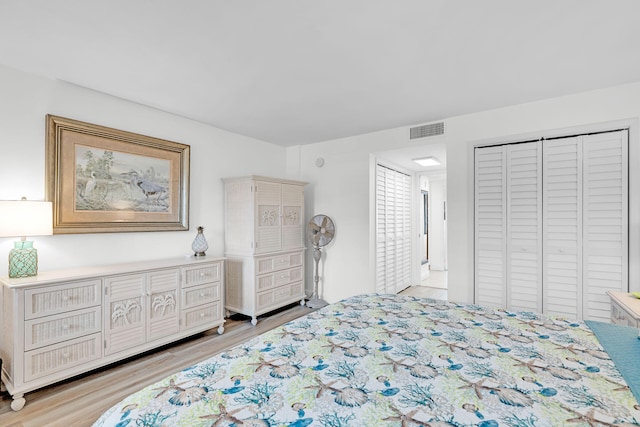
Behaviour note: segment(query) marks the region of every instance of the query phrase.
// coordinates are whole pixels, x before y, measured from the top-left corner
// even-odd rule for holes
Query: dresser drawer
[[[291,269],[279,271],[269,274],[263,275],[256,277],[256,291],[259,292],[263,291],[289,283],[302,280],[303,271],[302,267],[296,267]]]
[[[186,309],[207,303],[220,300],[220,296],[221,286],[220,282],[215,283],[191,287],[182,290],[182,308]]]
[[[24,350],[26,351],[61,342],[67,340],[99,332],[101,331],[101,323],[102,311],[100,306],[89,308],[31,320],[25,321],[25,335]]]
[[[203,305],[182,311],[181,330],[185,330],[201,326],[220,320],[222,317],[222,311],[221,302],[219,301],[209,304]]]
[[[101,279],[70,283],[50,287],[26,290],[25,293],[25,320],[56,314],[73,310],[96,306],[102,304]]]
[[[283,254],[272,256],[256,258],[256,274],[259,275],[296,266],[301,266],[303,262],[303,252],[295,252],[291,253]]]
[[[271,290],[257,294],[256,311],[260,311],[273,306],[275,307],[300,299],[304,298],[304,291],[302,282],[299,282],[275,288]]]
[[[42,377],[70,368],[76,368],[80,365],[91,361],[101,357],[101,334],[97,333],[88,336],[68,341],[58,344],[26,352],[24,356],[24,373],[25,381],[30,381]],[[81,372],[81,369],[76,369],[76,372]]]
[[[216,263],[195,267],[187,268],[183,268],[183,286],[188,287],[211,282],[220,281],[222,274],[222,265],[221,261]]]

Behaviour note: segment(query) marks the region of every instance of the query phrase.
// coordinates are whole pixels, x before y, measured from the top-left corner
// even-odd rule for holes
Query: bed
[[[635,396],[634,363],[624,363],[630,349],[637,345],[637,330],[612,325],[564,320],[529,312],[514,312],[407,296],[371,294],[352,297],[318,310],[181,371],[126,398],[103,414],[94,426],[380,426],[589,426],[640,425],[640,407]],[[627,381],[595,334],[607,337],[630,375]]]

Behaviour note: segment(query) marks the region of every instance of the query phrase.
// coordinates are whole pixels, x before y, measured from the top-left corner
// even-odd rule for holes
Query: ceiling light
[[[422,166],[435,166],[440,165],[440,161],[438,160],[434,157],[425,157],[421,158],[416,158],[412,160]]]

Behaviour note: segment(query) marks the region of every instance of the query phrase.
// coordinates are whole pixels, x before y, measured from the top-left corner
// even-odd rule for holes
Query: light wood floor
[[[161,380],[167,376],[280,325],[311,312],[309,308],[294,304],[276,313],[260,317],[257,326],[253,327],[246,317],[234,316],[225,323],[225,331],[223,335],[218,335],[215,329],[180,342],[104,368],[94,372],[26,394],[26,405],[21,411],[15,412],[10,409],[11,397],[5,392],[0,394],[0,427],[33,427],[52,426],[77,427],[90,426],[102,413],[125,397],[148,385]],[[416,296],[446,299],[446,290],[414,285],[401,293]]]
[[[312,311],[311,309],[295,304],[282,311],[259,318],[257,326],[253,327],[247,318],[234,316],[225,323],[225,333],[219,336],[215,329],[181,342],[105,368],[77,378],[25,394],[26,404],[22,411],[14,412],[10,409],[11,397],[5,392],[0,395],[0,426],[6,427],[81,426],[90,426],[102,413],[125,397],[142,388],[237,344]]]

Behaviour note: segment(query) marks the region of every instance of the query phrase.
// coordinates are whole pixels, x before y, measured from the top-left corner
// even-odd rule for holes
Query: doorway
[[[383,162],[395,169],[404,171],[413,178],[410,191],[411,217],[410,235],[411,247],[410,262],[401,268],[403,272],[409,269],[411,277],[410,284],[422,296],[444,299],[447,297],[446,226],[446,152],[444,144],[432,143],[426,145],[374,153],[372,165],[375,169],[377,163]],[[377,192],[378,187],[374,180],[372,208],[376,210],[371,215],[375,219],[374,232],[376,236],[376,278],[381,274],[379,258],[382,249],[389,245],[388,239],[378,232],[377,226],[383,217],[378,216],[378,204],[381,193]],[[422,166],[414,161],[425,157],[436,158],[441,164],[434,166]],[[374,172],[371,177],[376,180]]]
[[[420,286],[447,290],[447,253],[446,190],[446,176],[441,173],[427,175],[423,174],[419,175],[420,185],[419,202],[420,210],[419,214],[420,224],[419,250],[421,254],[420,263]]]
[[[421,190],[422,199],[421,210],[420,214],[422,219],[421,222],[422,233],[421,240],[421,265],[423,266],[429,262],[429,252],[428,217],[429,208],[428,197],[428,191]]]

